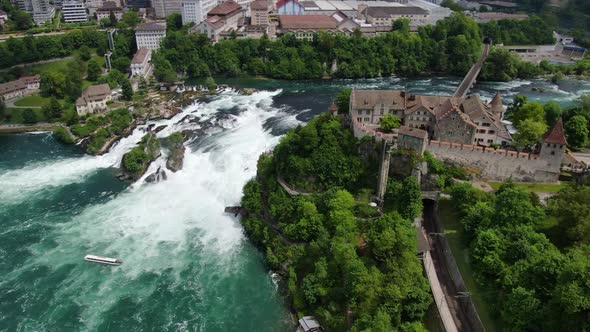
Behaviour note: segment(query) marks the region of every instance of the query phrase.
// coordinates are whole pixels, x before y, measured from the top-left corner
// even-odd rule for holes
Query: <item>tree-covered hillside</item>
[[[363,177],[376,179],[370,163],[362,152],[369,141],[361,142],[352,137],[350,130],[329,114],[314,119],[304,127],[290,131],[271,154],[262,155],[259,160],[257,177],[248,182],[244,189],[242,205],[249,213],[242,221],[249,237],[265,252],[268,265],[283,276],[291,304],[299,316],[315,315],[328,331],[425,331],[421,321],[432,300],[428,283],[423,275],[421,264],[416,255],[416,231],[410,220],[404,218],[399,214],[407,215],[407,211],[392,210],[382,215],[368,204],[368,191],[360,189],[364,184]],[[309,189],[314,194],[290,196],[276,181],[279,175],[292,187]],[[399,190],[420,190],[411,186],[405,186]],[[417,197],[410,192],[406,197]]]

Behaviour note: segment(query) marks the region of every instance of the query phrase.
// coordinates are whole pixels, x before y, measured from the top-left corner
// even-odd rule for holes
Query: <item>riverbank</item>
[[[11,134],[20,133],[50,131],[54,131],[58,128],[63,128],[64,126],[60,124],[48,123],[38,123],[36,124],[4,124],[0,125],[0,134]]]

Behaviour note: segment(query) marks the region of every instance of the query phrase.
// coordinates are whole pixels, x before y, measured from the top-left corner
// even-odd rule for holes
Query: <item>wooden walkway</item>
[[[473,86],[489,53],[490,48],[490,44],[484,44],[483,50],[481,55],[479,59],[471,68],[455,92],[453,96],[462,98],[466,96],[469,91]]]

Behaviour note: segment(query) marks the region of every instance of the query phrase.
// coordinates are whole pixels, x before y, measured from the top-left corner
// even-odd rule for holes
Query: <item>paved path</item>
[[[476,79],[480,72],[484,62],[488,55],[489,54],[490,44],[484,44],[483,50],[481,55],[479,59],[471,68],[455,92],[454,97],[465,97],[471,88],[475,83]]]
[[[15,102],[22,98],[13,98],[13,99],[5,101],[5,106],[8,108],[16,108],[25,109],[29,108],[34,109],[39,109],[43,107],[39,106],[19,106],[15,105]]]
[[[285,191],[287,191],[288,194],[292,196],[303,195],[311,195],[311,193],[307,192],[299,191],[289,186],[283,178],[279,176],[277,176],[277,181]]]

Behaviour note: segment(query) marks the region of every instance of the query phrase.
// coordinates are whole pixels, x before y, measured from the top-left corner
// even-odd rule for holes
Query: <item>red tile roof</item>
[[[567,145],[567,142],[564,133],[563,123],[561,117],[554,126],[548,131],[543,135],[543,141],[547,143],[554,143],[563,145]]]
[[[293,30],[304,29],[338,29],[338,23],[335,19],[330,16],[324,15],[279,15],[280,27],[283,29],[289,29]]]
[[[207,15],[210,16],[225,16],[235,11],[239,11],[243,8],[233,0],[229,0],[224,2],[223,2],[218,5],[209,11]]]
[[[269,6],[269,2],[266,0],[255,0],[257,1],[253,1],[250,5],[251,10],[267,10]]]

